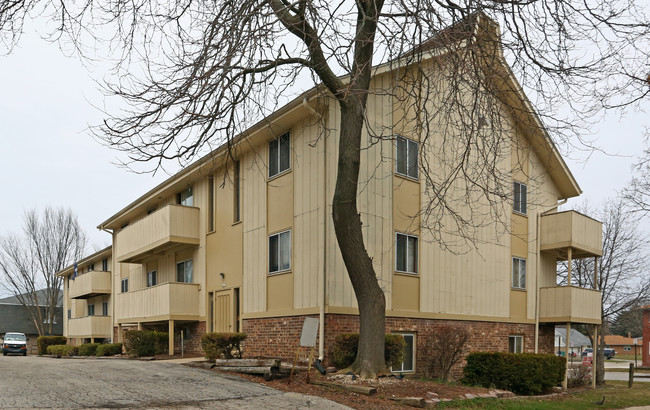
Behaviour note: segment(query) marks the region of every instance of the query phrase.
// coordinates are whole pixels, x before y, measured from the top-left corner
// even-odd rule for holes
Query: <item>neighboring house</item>
[[[604,341],[607,348],[611,348],[615,350],[617,355],[625,354],[626,355],[635,355],[635,345],[636,347],[636,353],[640,359],[642,356],[643,338],[638,338],[626,337],[618,335],[604,335]]]
[[[580,356],[584,349],[591,347],[591,339],[580,332],[571,328],[569,336],[569,350],[572,355]],[[566,327],[556,326],[555,329],[555,352],[559,355],[566,355]]]
[[[29,338],[28,343],[28,354],[37,354],[37,338],[39,334],[33,319],[28,310],[24,307],[16,296],[12,296],[0,299],[0,337],[4,336],[5,333],[12,332],[24,333]],[[64,321],[62,311],[62,298],[60,298],[57,304],[54,322],[51,335],[62,335],[63,325]],[[45,291],[39,289],[39,300],[46,300]],[[45,306],[41,306],[42,311],[45,312]]]
[[[112,248],[110,246],[78,261],[75,265],[66,268],[57,274],[64,277],[64,309],[66,316],[63,334],[71,340],[71,344],[76,344],[98,342],[108,342],[113,338],[112,306],[112,282],[111,277],[112,255]]]
[[[122,341],[124,329],[157,329],[170,332],[170,352],[178,350],[181,331],[185,339],[185,349],[200,351],[199,337],[206,332],[247,332],[245,356],[293,358],[299,343],[302,324],[306,317],[320,318],[318,354],[331,364],[333,340],[338,334],[359,331],[357,303],[334,235],[331,206],[337,167],[338,104],[314,88],[284,106],[233,141],[233,161],[222,146],[138,198],[97,227],[113,234],[110,255],[111,295],[93,287],[81,297],[102,293],[108,302],[114,341]],[[418,137],[402,127],[405,114],[397,102],[379,92],[368,96],[368,124],[388,131],[393,137],[364,142],[358,199],[367,247],[386,298],[386,331],[404,335],[407,343],[406,359],[395,371],[421,374],[427,360],[425,347],[434,331],[445,325],[469,331],[469,350],[553,353],[555,324],[600,323],[600,291],[570,286],[557,286],[557,261],[601,256],[602,223],[574,211],[557,212],[558,202],[579,195],[581,190],[521,91],[508,96],[510,102],[523,108],[515,114],[502,107],[510,122],[506,157],[499,164],[509,175],[515,204],[503,203],[502,217],[510,232],[498,237],[496,221],[477,227],[476,251],[455,254],[441,247],[420,224],[421,203],[428,190],[421,171]],[[371,88],[397,87],[394,64],[376,67]],[[66,306],[73,306],[71,275],[73,267],[61,272],[68,288]],[[81,269],[105,256],[92,256],[76,264]],[[495,24],[480,15],[475,21],[497,31]],[[515,79],[508,75],[506,89],[521,90]],[[442,145],[439,134],[432,134],[430,143]],[[431,69],[431,58],[422,62],[423,69]]]

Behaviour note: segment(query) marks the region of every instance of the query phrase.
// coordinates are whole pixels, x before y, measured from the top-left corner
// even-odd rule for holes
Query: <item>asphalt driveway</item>
[[[163,361],[141,361],[118,359],[57,359],[32,356],[0,356],[0,408],[55,408],[178,407],[258,409],[262,408],[291,409],[307,408],[342,409],[347,407],[321,398],[293,393],[285,393],[231,376],[225,376],[215,372]]]

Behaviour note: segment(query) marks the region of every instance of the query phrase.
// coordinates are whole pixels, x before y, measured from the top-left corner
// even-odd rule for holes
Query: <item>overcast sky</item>
[[[100,69],[95,68],[90,71],[76,59],[64,56],[55,44],[48,43],[28,29],[17,48],[8,56],[0,56],[0,165],[4,195],[0,203],[0,235],[20,231],[24,210],[42,207],[46,205],[69,207],[77,214],[90,239],[90,252],[110,244],[110,235],[96,230],[98,224],[167,177],[161,173],[155,177],[131,173],[112,164],[118,154],[90,137],[86,126],[100,122],[103,115],[92,105],[103,106],[102,97],[94,80],[104,75]],[[580,200],[587,199],[595,207],[605,198],[614,196],[630,178],[630,167],[643,148],[643,131],[645,116],[637,112],[620,121],[616,115],[611,115],[599,127],[595,135],[599,145],[616,157],[596,152],[585,162],[585,153],[575,152],[566,160],[584,192]]]

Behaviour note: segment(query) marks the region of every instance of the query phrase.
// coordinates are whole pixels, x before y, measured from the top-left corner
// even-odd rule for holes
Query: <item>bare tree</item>
[[[647,248],[649,242],[647,236],[640,231],[637,218],[626,206],[626,202],[622,197],[615,200],[607,201],[600,209],[594,210],[586,208],[582,211],[587,212],[603,222],[603,255],[599,259],[597,288],[602,292],[602,307],[601,316],[603,327],[620,314],[646,301],[650,296],[650,276],[647,270],[648,259]],[[575,260],[572,266],[572,285],[588,288],[594,288],[594,266],[595,260],[591,258]],[[604,341],[604,331],[600,331],[599,342],[592,345],[600,345],[597,375],[597,382],[602,384],[604,375],[603,355]],[[557,275],[561,284],[566,284],[566,263],[562,263]]]
[[[612,92],[630,96],[643,92],[632,78],[643,78],[648,35],[647,12],[631,0],[602,2],[558,0],[522,1],[403,1],[365,0],[332,2],[319,0],[166,1],[134,0],[17,0],[0,4],[0,33],[10,47],[18,41],[25,18],[41,14],[55,19],[53,38],[70,40],[81,52],[85,33],[94,33],[93,41],[106,32],[114,35],[107,39],[113,50],[120,50],[115,77],[107,86],[108,91],[131,105],[127,111],[110,114],[96,135],[113,148],[127,152],[129,164],[148,163],[154,171],[170,159],[187,162],[214,145],[234,146],[248,126],[266,118],[278,105],[299,94],[295,85],[304,79],[316,86],[303,97],[336,104],[340,114],[336,135],[323,123],[322,138],[334,135],[339,139],[337,177],[332,203],[333,222],[339,247],[357,299],[360,316],[360,341],[355,369],[365,378],[384,370],[385,297],[365,246],[357,198],[366,181],[359,177],[363,150],[402,133],[419,142],[421,177],[426,185],[427,204],[420,218],[427,239],[456,252],[458,244],[472,247],[477,229],[495,225],[496,234],[505,233],[504,200],[511,198],[510,171],[504,165],[518,141],[511,124],[513,120],[530,133],[541,118],[558,142],[572,143],[596,107],[611,104]],[[367,103],[370,96],[389,96],[407,116],[394,130],[368,121]],[[527,104],[516,103],[521,87],[511,79],[513,72],[536,99],[538,114]],[[371,81],[377,64],[395,68],[389,85],[381,86]],[[557,114],[568,105],[572,110],[572,119]],[[364,164],[364,169],[378,168],[380,164]]]
[[[0,271],[3,275],[3,286],[17,298],[31,316],[39,335],[52,334],[52,327],[55,321],[56,306],[61,296],[62,279],[54,274],[82,257],[86,247],[86,236],[79,224],[76,216],[69,210],[46,207],[40,216],[35,209],[24,214],[23,234],[0,237]]]

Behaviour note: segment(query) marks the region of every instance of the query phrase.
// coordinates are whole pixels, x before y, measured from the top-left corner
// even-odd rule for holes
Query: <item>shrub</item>
[[[145,356],[152,356],[158,354],[166,354],[168,347],[168,333],[148,330],[131,330],[126,332],[125,333],[125,345],[126,353],[132,356],[140,357]]]
[[[437,378],[448,382],[452,367],[462,359],[465,352],[465,347],[470,334],[466,329],[453,326],[445,326],[436,329],[430,339],[424,340],[422,350],[424,361],[424,368],[425,376],[431,378]]]
[[[59,356],[74,356],[78,354],[78,347],[70,345],[49,345],[46,350],[46,353],[49,354]]]
[[[67,338],[63,336],[39,336],[37,339],[38,354],[41,355],[47,354],[47,347],[51,345],[65,345],[67,342]]]
[[[548,354],[525,354],[473,352],[466,357],[467,364],[463,370],[463,383],[510,390],[518,394],[538,394],[558,384],[563,380],[566,364],[564,358]]]
[[[86,344],[82,344],[78,349],[78,355],[83,356],[91,356],[95,355],[96,350],[100,343],[88,343]]]
[[[592,367],[581,363],[576,367],[570,368],[568,372],[567,385],[569,388],[580,387],[587,385],[591,380],[592,372]]]
[[[336,336],[333,351],[333,364],[340,369],[349,367],[354,361],[356,357],[358,349],[359,337],[359,333],[349,333]],[[406,343],[402,335],[396,334],[385,334],[385,352],[384,356],[386,365],[394,367],[400,365],[404,358],[404,351]]]
[[[100,344],[97,348],[95,354],[97,356],[106,356],[117,355],[122,353],[122,343],[110,343],[108,344]]]
[[[227,359],[238,358],[242,357],[241,343],[247,338],[247,333],[207,333],[202,335],[201,340],[201,345],[204,351],[206,357],[210,362],[220,357]]]

